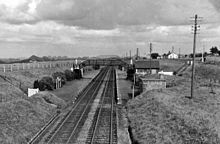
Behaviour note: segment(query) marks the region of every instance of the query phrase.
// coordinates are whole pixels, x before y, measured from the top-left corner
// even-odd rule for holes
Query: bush
[[[80,69],[74,69],[74,77],[75,79],[79,79],[82,78],[82,74]]]
[[[64,74],[65,73],[66,80],[68,81],[72,81],[74,78],[74,72],[73,72],[70,70],[65,70]]]
[[[93,66],[94,71],[95,70],[96,70],[100,69],[100,65],[96,64]]]
[[[38,83],[39,89],[40,91],[49,90],[53,90],[54,88],[54,82],[52,78],[48,76],[46,76],[42,78]]]
[[[33,86],[33,88],[36,88],[34,89],[39,88],[39,84],[38,80],[35,80]]]
[[[52,76],[54,80],[55,81],[57,77],[60,77],[61,78],[61,82],[63,86],[66,82],[66,77],[64,73],[62,72],[56,72],[52,74]]]

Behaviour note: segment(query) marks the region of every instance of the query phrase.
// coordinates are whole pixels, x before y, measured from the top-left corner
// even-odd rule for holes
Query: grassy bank
[[[220,70],[218,66],[206,64],[198,63],[196,65],[196,73],[194,97],[191,99],[185,97],[190,96],[191,80],[191,68],[189,68],[184,72],[182,77],[174,76],[166,77],[167,84],[168,88],[164,90],[155,90],[146,92],[143,94],[128,102],[127,107],[128,116],[133,138],[137,143],[150,144],[165,144],[169,143],[180,144],[199,144],[203,143],[210,144],[216,144],[220,143],[220,111],[220,101],[219,94],[220,96],[219,84]],[[210,91],[211,86],[209,85],[210,79],[214,85],[214,93]],[[170,63],[170,69],[174,69]]]

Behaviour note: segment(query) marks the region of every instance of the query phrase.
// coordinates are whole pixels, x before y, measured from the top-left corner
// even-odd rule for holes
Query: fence
[[[72,61],[57,61],[53,62],[51,61],[49,62],[40,62],[26,63],[22,63],[6,64],[0,64],[0,72],[10,72],[23,70],[36,69],[46,69],[60,67],[70,67],[75,63]]]

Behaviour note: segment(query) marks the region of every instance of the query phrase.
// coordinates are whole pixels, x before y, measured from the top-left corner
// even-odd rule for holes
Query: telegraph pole
[[[204,51],[205,45],[203,45],[202,54],[202,62],[204,62]]]
[[[139,58],[139,48],[137,48],[136,56],[136,60],[140,59]]]
[[[150,74],[152,74],[151,67],[151,59],[152,47],[152,43],[150,43]]]
[[[130,60],[131,58],[131,50],[129,51],[130,53]]]
[[[193,56],[192,69],[191,84],[191,95],[190,99],[192,99],[194,96],[194,84],[195,70],[195,57],[196,43],[196,39],[197,31],[198,27],[199,27],[197,22],[198,18],[197,13],[194,18],[194,25],[193,29],[194,27],[193,31],[194,29],[193,35],[194,33],[193,48]]]

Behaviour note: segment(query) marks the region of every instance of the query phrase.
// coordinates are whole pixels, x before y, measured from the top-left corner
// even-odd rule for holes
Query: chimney
[[[136,59],[138,59],[139,55],[139,48],[137,48]]]

